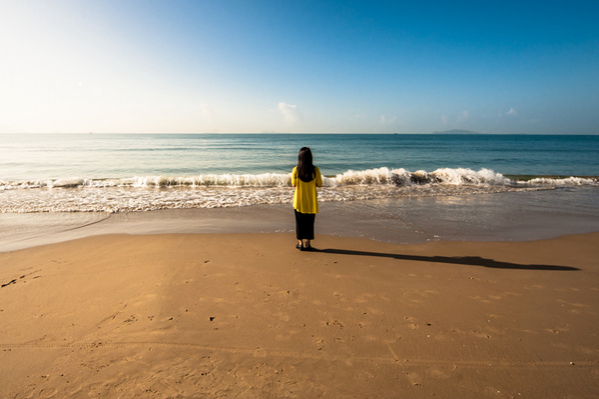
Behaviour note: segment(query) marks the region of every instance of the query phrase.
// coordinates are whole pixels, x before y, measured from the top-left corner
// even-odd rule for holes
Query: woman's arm
[[[295,187],[297,182],[297,167],[294,167],[293,172],[292,170],[291,183],[294,188]]]
[[[321,173],[318,167],[315,167],[316,181],[316,186],[318,187],[322,187],[323,184],[322,179]]]

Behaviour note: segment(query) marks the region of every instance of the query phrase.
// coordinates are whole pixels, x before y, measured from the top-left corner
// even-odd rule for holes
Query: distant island
[[[455,129],[454,130],[440,131],[436,131],[432,133],[434,134],[438,134],[451,135],[449,134],[458,135],[473,135],[486,134],[467,130]]]

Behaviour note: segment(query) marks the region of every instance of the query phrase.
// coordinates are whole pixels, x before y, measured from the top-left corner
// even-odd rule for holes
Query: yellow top
[[[300,179],[297,172],[297,166],[293,169],[291,183],[295,188],[293,200],[293,206],[298,212],[303,213],[315,214],[318,213],[318,205],[316,187],[322,187],[322,177],[319,168],[315,166],[315,178],[309,182],[305,182]]]

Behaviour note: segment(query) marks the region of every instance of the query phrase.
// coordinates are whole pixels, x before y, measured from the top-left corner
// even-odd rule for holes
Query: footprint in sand
[[[489,339],[492,337],[488,334],[484,332],[476,330],[473,330],[470,334],[478,338]]]
[[[500,295],[508,296],[508,295],[510,296],[519,297],[523,295],[522,293],[510,292],[509,290],[508,292],[504,292]]]
[[[427,298],[431,296],[431,295],[435,295],[439,294],[439,292],[434,290],[424,290],[426,291],[421,291],[417,292],[417,295],[422,296],[420,297]]]
[[[572,306],[581,308],[582,307],[587,308],[590,306],[585,304],[580,303],[576,303],[568,302],[564,300],[558,299],[557,301],[563,304],[569,305]]]
[[[413,372],[405,372],[405,375],[407,379],[412,386],[423,386],[422,381],[423,381],[422,377],[418,374]]]
[[[408,324],[407,325],[409,328],[414,330],[419,328],[419,326],[417,323],[415,318],[406,316],[405,318],[404,316],[404,320],[406,320]]]
[[[335,296],[336,297],[338,301],[343,302],[347,302],[347,299],[343,297],[343,294],[339,292],[335,291],[334,293],[333,291],[333,296]]]
[[[371,294],[362,294],[354,299],[353,302],[358,303],[367,303],[369,299],[366,298],[371,298],[375,295]]]
[[[453,340],[455,339],[448,335],[440,333],[441,334],[437,333],[439,334],[435,334],[433,338],[437,341],[440,342],[450,342],[455,341]]]
[[[322,350],[324,347],[326,343],[324,339],[319,337],[313,337],[312,342],[316,345],[318,350]]]
[[[554,290],[558,292],[566,292],[571,291],[578,292],[581,290],[578,288],[569,287],[566,287],[562,288],[555,288]]]
[[[336,320],[332,320],[334,321],[325,321],[325,325],[328,326],[332,326],[339,327],[341,329],[345,328],[344,327],[344,325],[340,322]]]
[[[487,299],[481,298],[483,297],[476,295],[478,296],[471,296],[470,298],[486,304],[489,304],[493,302]]]
[[[378,315],[382,315],[385,313],[382,310],[370,307],[368,307],[367,310],[369,314]]]
[[[291,331],[286,331],[286,332],[282,334],[279,334],[274,338],[278,341],[289,341],[299,332],[296,330],[289,330]]]
[[[440,379],[444,380],[450,378],[453,371],[456,370],[456,366],[454,366],[450,369],[445,369],[437,368],[437,367],[426,370],[426,373],[436,379]]]

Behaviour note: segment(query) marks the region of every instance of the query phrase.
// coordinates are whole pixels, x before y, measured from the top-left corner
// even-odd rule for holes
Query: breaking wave
[[[406,186],[428,184],[450,185],[541,186],[553,185],[562,186],[598,185],[598,180],[594,178],[569,177],[565,178],[535,178],[527,180],[513,180],[501,174],[488,169],[482,169],[478,171],[460,168],[456,169],[444,168],[429,172],[422,170],[411,172],[404,169],[389,169],[384,167],[360,171],[349,170],[333,177],[324,177],[324,186],[371,185]],[[150,176],[110,179],[63,178],[15,181],[0,181],[0,190],[44,188],[81,188],[92,187],[97,188],[120,187],[234,187],[283,187],[292,185],[290,174],[265,173],[261,174],[211,174],[192,176],[171,177],[167,176]]]
[[[261,174],[228,174],[173,177],[165,176],[151,176],[109,179],[68,178],[13,181],[0,181],[0,213],[49,212],[120,212],[183,208],[207,208],[289,203],[293,193],[290,174],[265,173]],[[584,186],[599,187],[597,178],[568,177],[564,178],[537,177],[528,179],[512,179],[488,169],[479,170],[442,168],[431,172],[422,170],[411,172],[404,169],[389,169],[384,167],[360,171],[349,170],[342,174],[323,177],[323,189],[319,190],[319,201],[343,201],[377,199],[395,197],[464,195],[529,190],[540,190]]]

